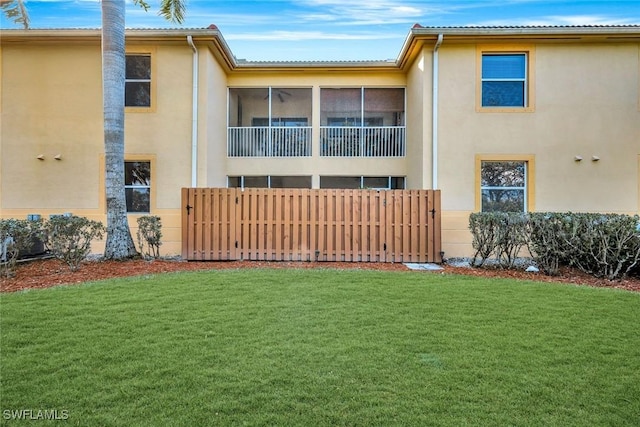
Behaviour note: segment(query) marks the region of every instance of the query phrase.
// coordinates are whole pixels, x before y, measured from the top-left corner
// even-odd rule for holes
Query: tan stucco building
[[[640,213],[640,26],[411,28],[396,61],[304,62],[254,62],[236,60],[219,31],[213,26],[206,29],[127,30],[126,142],[127,200],[134,234],[137,215],[152,213],[163,220],[163,254],[180,254],[180,188],[185,187],[265,187],[442,189],[442,245],[446,256],[469,256],[471,249],[467,215],[478,210],[566,211]],[[100,30],[1,30],[0,35],[0,217],[26,218],[28,214],[48,215],[69,212],[105,222],[104,171]]]

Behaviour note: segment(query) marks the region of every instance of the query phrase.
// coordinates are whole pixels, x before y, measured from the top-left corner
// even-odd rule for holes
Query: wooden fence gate
[[[344,261],[351,262],[442,262],[441,235],[440,190],[384,190],[284,189],[182,188],[182,257],[188,260]]]

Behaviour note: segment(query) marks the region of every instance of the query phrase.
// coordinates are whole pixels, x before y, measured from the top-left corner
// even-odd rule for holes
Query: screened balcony
[[[229,157],[306,157],[311,156],[311,109],[312,101],[310,88],[229,88],[229,103],[227,145],[227,153]]]
[[[319,141],[312,141],[312,88],[267,88],[229,88],[227,151],[229,157],[308,157],[312,155],[312,144],[316,145],[316,154],[325,157],[402,157],[406,155],[405,98],[405,88],[322,88],[320,94],[320,112]]]
[[[320,155],[328,157],[404,157],[406,152],[405,133],[405,94],[403,88],[322,88],[321,94]]]

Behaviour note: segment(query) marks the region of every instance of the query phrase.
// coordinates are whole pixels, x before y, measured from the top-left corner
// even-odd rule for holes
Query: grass
[[[0,295],[1,371],[0,422],[9,425],[58,425],[61,421],[7,420],[10,410],[32,410],[27,415],[36,419],[39,410],[67,411],[69,424],[88,426],[320,425],[449,426],[479,425],[550,426],[628,426],[640,424],[640,295],[626,291],[423,273],[317,270],[243,270],[165,274]]]

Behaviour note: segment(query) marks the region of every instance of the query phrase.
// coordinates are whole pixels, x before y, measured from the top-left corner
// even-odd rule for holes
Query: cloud
[[[393,39],[397,38],[397,34],[387,34],[378,32],[366,33],[329,33],[317,31],[274,31],[265,33],[235,33],[224,37],[228,40],[259,41],[297,41],[320,40],[370,40]]]
[[[529,18],[502,20],[490,20],[480,22],[474,25],[489,26],[520,25],[523,26],[564,26],[569,25],[573,26],[586,25],[619,25],[632,24],[637,21],[629,18],[625,18],[602,15],[550,15],[533,18]]]
[[[428,6],[426,2],[383,0],[306,0],[299,2],[307,7],[308,12],[299,14],[300,18],[306,21],[311,21],[317,18],[340,25],[353,25],[357,26],[387,24],[414,23],[429,14],[441,9]]]

